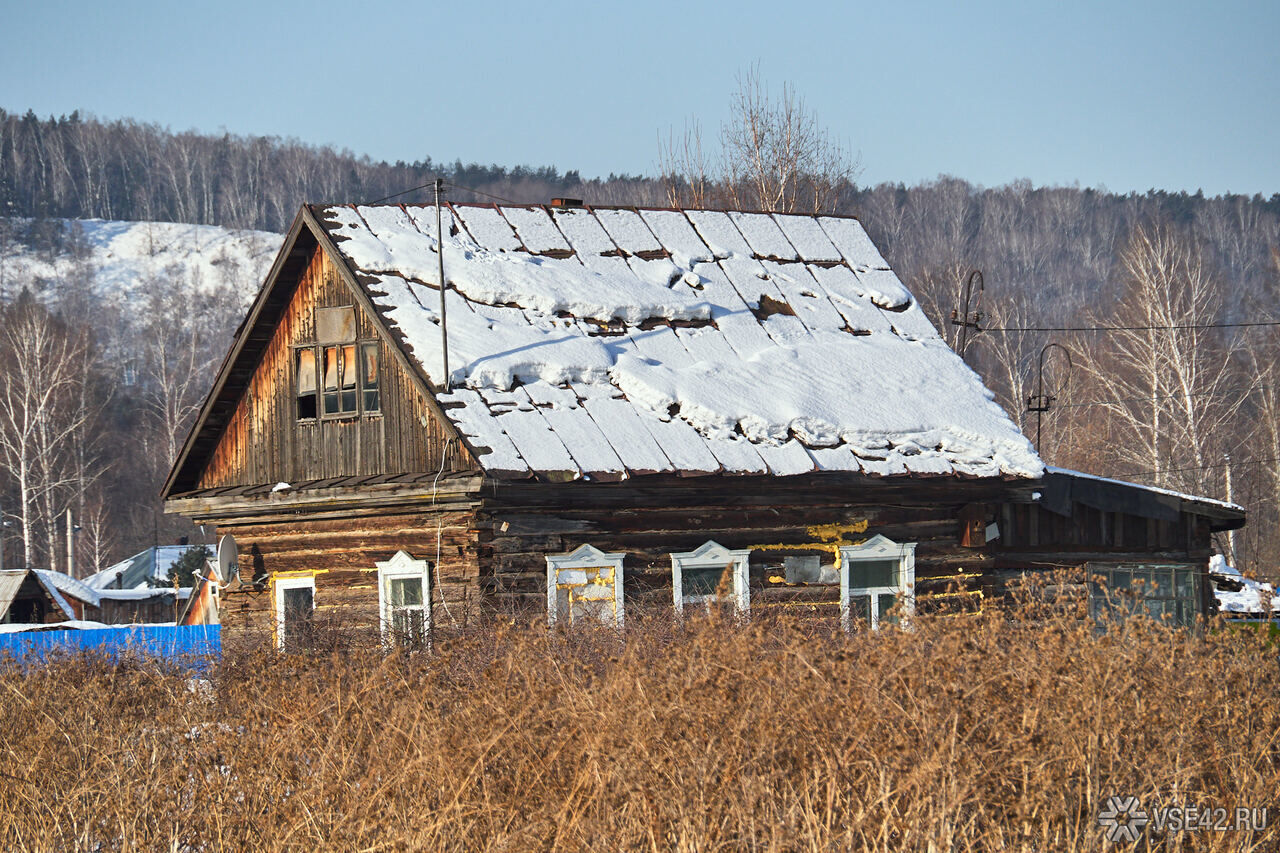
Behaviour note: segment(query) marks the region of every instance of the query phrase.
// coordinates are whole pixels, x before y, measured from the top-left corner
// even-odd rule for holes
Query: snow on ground
[[[282,235],[262,231],[234,230],[213,226],[155,222],[130,222],[95,220],[64,220],[61,225],[66,229],[62,252],[53,255],[15,240],[0,244],[0,294],[11,297],[20,286],[59,287],[82,276],[82,263],[95,270],[93,284],[99,293],[117,293],[127,298],[135,289],[152,281],[182,281],[204,291],[227,286],[234,289],[246,306],[256,293],[283,241]],[[13,221],[20,231],[26,222]]]
[[[1219,610],[1225,613],[1255,614],[1272,613],[1280,613],[1280,595],[1276,595],[1271,584],[1261,582],[1245,577],[1235,568],[1227,564],[1223,555],[1215,555],[1210,558],[1209,569],[1211,573],[1225,576],[1243,584],[1243,588],[1239,591],[1215,589]]]

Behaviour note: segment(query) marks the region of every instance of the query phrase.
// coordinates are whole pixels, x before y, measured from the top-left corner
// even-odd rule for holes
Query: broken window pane
[[[325,347],[323,351],[324,365],[324,414],[339,414],[339,400],[338,396],[339,376],[339,347]]]
[[[362,346],[362,356],[363,364],[362,381],[364,396],[363,404],[365,412],[372,412],[379,411],[380,407],[378,380],[378,343],[367,343]]]
[[[354,345],[341,347],[341,411],[345,413],[357,411],[357,396],[356,387],[359,374],[356,359],[356,349]]]
[[[315,359],[315,351],[310,348],[297,350],[297,418],[302,419],[316,418],[317,414],[317,379]]]

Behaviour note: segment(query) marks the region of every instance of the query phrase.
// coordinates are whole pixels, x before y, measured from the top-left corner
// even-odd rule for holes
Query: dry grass
[[[1271,828],[1256,834],[1184,832],[1151,849],[1268,850],[1280,849],[1280,672],[1275,649],[1254,635],[1222,630],[1198,636],[1135,620],[1104,635],[1073,619],[1011,621],[991,614],[963,619],[920,620],[913,631],[846,637],[814,625],[758,620],[745,627],[707,619],[679,628],[660,618],[634,619],[625,639],[603,631],[570,638],[527,625],[494,624],[438,641],[433,655],[391,656],[346,651],[306,657],[230,655],[207,690],[192,690],[183,677],[136,665],[113,669],[81,661],[0,676],[0,848],[43,850],[716,850],[1079,851],[1108,848],[1094,818],[1108,794],[1137,794],[1145,803],[1268,806]]]

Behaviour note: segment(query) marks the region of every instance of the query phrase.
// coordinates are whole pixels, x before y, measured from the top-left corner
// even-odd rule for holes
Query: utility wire
[[[1053,409],[1072,408],[1117,405],[1136,402],[1146,402],[1154,400],[1180,399],[1186,397],[1205,397],[1226,396],[1231,394],[1240,393],[1245,396],[1257,390],[1272,388],[1276,386],[1269,384],[1261,384],[1252,386],[1226,389],[1218,391],[1196,392],[1188,394],[1171,394],[1154,397],[1148,396],[1143,396],[1110,400],[1100,400],[1077,403],[1070,403],[1054,404]]]
[[[419,190],[434,187],[437,179],[434,179],[427,183],[414,187],[371,201],[362,202],[359,206],[366,206],[378,204]]]
[[[1257,321],[1255,322],[1187,324],[1165,325],[1072,327],[997,327],[980,329],[981,332],[1002,333],[1090,332],[1139,331],[1168,331],[1231,328],[1272,327],[1280,326],[1280,321]]]
[[[1195,466],[1162,469],[1129,473],[1121,476],[1126,477],[1153,476],[1159,474],[1179,473],[1193,471],[1207,470],[1221,468],[1268,464],[1280,461],[1280,456],[1267,458],[1248,460],[1239,460]]]
[[[420,190],[435,187],[435,178],[431,181],[375,200],[358,203],[361,207],[378,204]],[[446,181],[443,188],[463,191],[486,197],[502,202],[515,205],[522,204],[516,201]]]
[[[523,203],[495,195],[477,190],[473,188],[450,184],[450,188],[472,193],[479,196],[483,196],[498,201],[515,205],[519,205]]]

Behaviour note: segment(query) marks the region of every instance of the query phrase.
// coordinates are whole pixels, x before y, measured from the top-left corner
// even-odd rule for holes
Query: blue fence
[[[0,659],[10,657],[26,665],[67,654],[86,653],[100,654],[118,660],[122,655],[161,659],[200,671],[205,670],[210,663],[221,656],[220,625],[173,626],[169,625],[129,625],[97,629],[31,631],[0,634]]]

